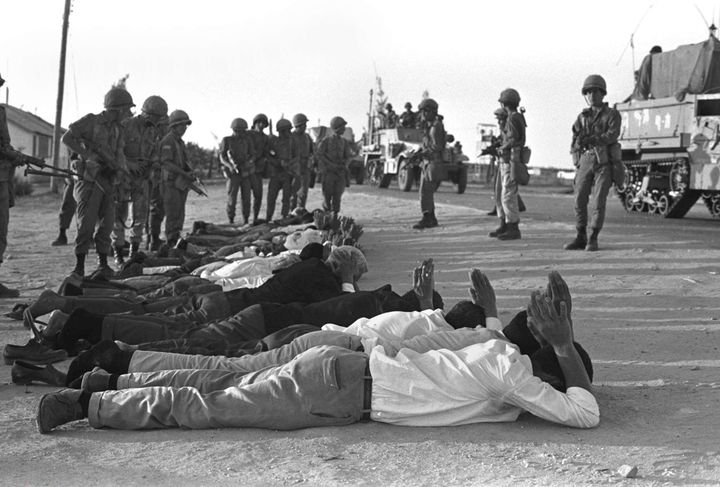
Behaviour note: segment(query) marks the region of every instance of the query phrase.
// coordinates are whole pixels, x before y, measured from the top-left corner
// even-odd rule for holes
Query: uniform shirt
[[[245,134],[227,136],[222,139],[220,147],[220,155],[225,161],[235,165],[239,173],[242,177],[246,177],[251,174],[254,174],[255,170],[254,162],[252,160],[254,149],[252,139]]]
[[[5,108],[0,106],[0,148],[11,148],[9,132],[7,124]],[[15,167],[13,163],[0,157],[0,182],[12,181],[14,173]],[[12,194],[11,199],[12,201]]]
[[[414,128],[416,125],[416,116],[415,112],[409,111],[404,111],[400,116],[400,122],[402,127],[407,128]]]
[[[246,132],[252,143],[252,157],[256,172],[262,173],[265,169],[267,160],[269,153],[269,136],[263,132],[255,130],[250,130]]]
[[[606,147],[617,143],[621,127],[621,117],[618,111],[604,103],[599,110],[595,110],[588,108],[582,111],[573,125],[572,150],[578,152],[585,148],[581,146],[581,138],[589,136],[595,137],[595,147]]]
[[[296,175],[299,174],[299,167],[291,165],[296,157],[297,148],[295,139],[289,134],[285,136],[281,135],[275,136],[270,138],[269,147],[270,154],[268,159],[267,170],[267,174],[269,178],[281,177],[288,173]]]
[[[162,140],[160,146],[160,161],[163,166],[168,165],[173,165],[179,168],[183,171],[191,171],[192,167],[190,165],[184,141],[181,137],[171,130]],[[163,180],[170,182],[175,181],[180,175],[163,168],[164,175]]]
[[[0,147],[5,148],[10,146],[10,137],[8,128],[7,123],[6,112],[5,107],[0,106]]]
[[[431,153],[432,160],[437,161],[442,161],[442,155],[446,145],[446,134],[443,123],[438,116],[435,120],[425,127],[423,138],[423,149]]]
[[[337,134],[333,135],[322,140],[319,145],[317,154],[319,167],[322,172],[333,174],[344,174],[347,170],[352,154],[350,147],[350,143],[345,139]]]
[[[532,367],[529,357],[521,354],[516,346],[504,339],[496,338],[498,332],[484,329],[454,331],[416,337],[403,345],[398,352],[388,351],[380,344],[370,352],[369,365],[373,379],[372,391],[371,420],[409,426],[451,426],[483,422],[515,421],[523,410],[547,420],[574,427],[587,428],[599,425],[599,411],[596,399],[588,390],[571,386],[564,394],[532,375]],[[445,340],[443,334],[454,339]]]
[[[293,162],[299,169],[301,173],[306,173],[309,169],[309,160],[312,156],[314,152],[314,145],[312,140],[306,132],[301,132],[293,131],[291,134],[295,142],[296,150],[296,162]]]
[[[105,179],[119,169],[127,169],[126,161],[124,153],[125,142],[122,127],[118,121],[111,120],[106,111],[99,114],[89,114],[69,125],[68,130],[74,137],[80,140],[89,152],[101,151],[114,161],[97,160],[102,166],[102,170],[98,173],[99,177]],[[87,160],[86,155],[80,155],[81,158]],[[111,163],[114,167],[107,167]]]
[[[159,159],[159,144],[162,137],[159,127],[150,121],[149,118],[141,114],[137,116],[127,119],[122,122],[124,133],[125,144],[124,151],[129,171],[137,173],[138,177],[147,178],[151,164]]]

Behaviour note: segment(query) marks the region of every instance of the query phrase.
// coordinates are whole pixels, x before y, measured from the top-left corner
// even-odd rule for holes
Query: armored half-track
[[[652,98],[645,100],[635,99],[615,105],[622,117],[622,127],[619,140],[626,172],[625,185],[616,190],[625,209],[630,212],[647,212],[670,218],[682,218],[701,197],[714,218],[720,217],[720,42],[712,35],[705,42],[679,47],[675,50],[651,55],[652,77],[650,87]]]

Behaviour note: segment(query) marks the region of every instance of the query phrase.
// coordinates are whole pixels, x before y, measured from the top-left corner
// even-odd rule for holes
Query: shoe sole
[[[4,363],[7,365],[13,365],[16,360],[21,360],[27,363],[34,365],[47,365],[58,362],[62,361],[68,358],[67,354],[58,354],[54,357],[40,358],[35,359],[23,356],[10,356],[3,354]]]

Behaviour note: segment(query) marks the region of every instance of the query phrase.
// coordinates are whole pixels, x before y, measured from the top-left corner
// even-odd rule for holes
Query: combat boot
[[[587,244],[587,236],[585,227],[581,227],[577,229],[577,234],[574,240],[564,245],[564,250],[584,250]]]
[[[413,224],[413,229],[421,229],[430,228],[431,226],[430,212],[424,212],[422,217],[420,221],[414,225]]]
[[[430,219],[429,224],[430,222],[430,227],[437,227],[439,224],[434,212],[434,210],[430,212]]]
[[[124,263],[123,252],[123,246],[119,245],[113,245],[112,248],[114,259],[115,264],[118,266],[122,265]]]
[[[67,245],[68,242],[66,233],[66,229],[65,229],[60,228],[59,231],[58,237],[51,243],[51,246],[62,246]]]
[[[84,275],[84,271],[86,254],[76,254],[76,265],[72,273],[78,276],[83,277]]]
[[[497,206],[494,206],[492,210],[488,212],[487,213],[488,216],[497,216]]]
[[[138,254],[140,245],[139,242],[131,242],[130,247],[128,258],[131,259],[136,255]]]
[[[508,222],[506,225],[506,231],[497,235],[498,240],[512,240],[521,239],[521,233],[519,229],[519,222]]]
[[[590,237],[587,242],[585,249],[587,251],[597,251],[598,249],[598,241],[599,229],[592,229],[592,231]]]
[[[160,245],[160,241],[159,236],[158,234],[152,234],[150,237],[150,245],[149,250],[153,252],[155,252],[159,249]]]
[[[113,271],[108,264],[107,258],[107,254],[101,253],[97,253],[98,262],[98,266],[94,274],[100,274],[104,276],[109,278],[113,275]]]
[[[499,227],[495,230],[489,233],[488,236],[493,238],[497,238],[500,234],[504,233],[507,229],[507,225],[504,218],[500,219]]]

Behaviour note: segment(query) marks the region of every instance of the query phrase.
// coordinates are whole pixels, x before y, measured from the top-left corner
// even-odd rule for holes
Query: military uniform
[[[159,162],[151,166],[148,180],[149,217],[148,227],[151,241],[150,246],[150,250],[157,250],[159,246],[159,236],[161,232],[162,223],[165,217],[164,206],[164,198],[162,192],[162,171]],[[158,124],[159,137],[161,141],[168,132],[167,118],[165,118],[163,123]]]
[[[340,135],[334,134],[320,141],[317,152],[318,166],[319,171],[323,176],[322,186],[323,200],[323,209],[326,211],[340,212],[342,195],[345,189],[348,175],[348,167],[352,154],[349,142]]]
[[[282,190],[281,217],[287,217],[290,211],[290,200],[292,189],[293,178],[299,176],[299,169],[297,163],[295,140],[289,133],[285,135],[281,134],[270,139],[270,156],[267,163],[267,174],[269,178],[266,213],[267,220],[271,221],[274,214],[278,193]]]
[[[242,136],[236,134],[223,138],[220,148],[221,156],[227,161],[235,165],[238,173],[233,173],[226,169],[223,170],[227,179],[226,185],[227,195],[226,212],[230,222],[234,221],[236,210],[238,190],[241,194],[241,206],[244,223],[248,222],[250,214],[250,197],[255,174],[255,168],[253,159],[254,147],[251,139],[243,132]]]
[[[14,204],[14,191],[13,182],[15,167],[11,160],[3,160],[0,155],[0,264],[3,260],[3,256],[7,246],[7,238],[9,219],[9,210]],[[11,148],[10,139],[6,118],[5,108],[0,105],[0,148]]]
[[[502,143],[498,149],[500,157],[499,172],[499,182],[496,186],[497,213],[499,218],[504,219],[505,223],[519,223],[518,184],[511,177],[511,162],[520,162],[522,150],[526,143],[525,121],[523,115],[515,111],[508,114],[508,118],[502,130]]]
[[[293,165],[297,167],[297,175],[293,179],[292,195],[290,204],[293,209],[297,207],[306,208],[310,179],[310,162],[314,152],[314,145],[312,140],[308,134],[304,131],[301,132],[296,129],[291,134],[295,142],[296,150],[295,158]]]
[[[417,116],[416,113],[411,110],[407,110],[400,115],[400,125],[404,128],[416,128],[416,120]]]
[[[446,143],[446,134],[442,120],[437,116],[435,120],[425,125],[423,139],[423,143],[424,159],[422,164],[419,194],[420,194],[420,204],[423,215],[429,214],[434,216],[435,207],[434,202],[434,193],[437,189],[441,181],[443,168],[443,153]]]
[[[253,154],[252,156],[255,170],[250,176],[250,184],[253,196],[253,216],[255,222],[258,218],[261,210],[263,191],[263,179],[266,169],[267,160],[269,153],[269,136],[263,132],[253,129],[245,132],[252,141],[253,149]]]
[[[160,160],[162,167],[162,184],[163,204],[166,217],[165,228],[165,234],[168,245],[174,245],[180,237],[184,225],[186,201],[189,189],[190,179],[170,170],[165,167],[171,165],[182,172],[191,172],[193,168],[190,165],[184,141],[181,137],[171,130],[162,140],[160,144]]]

